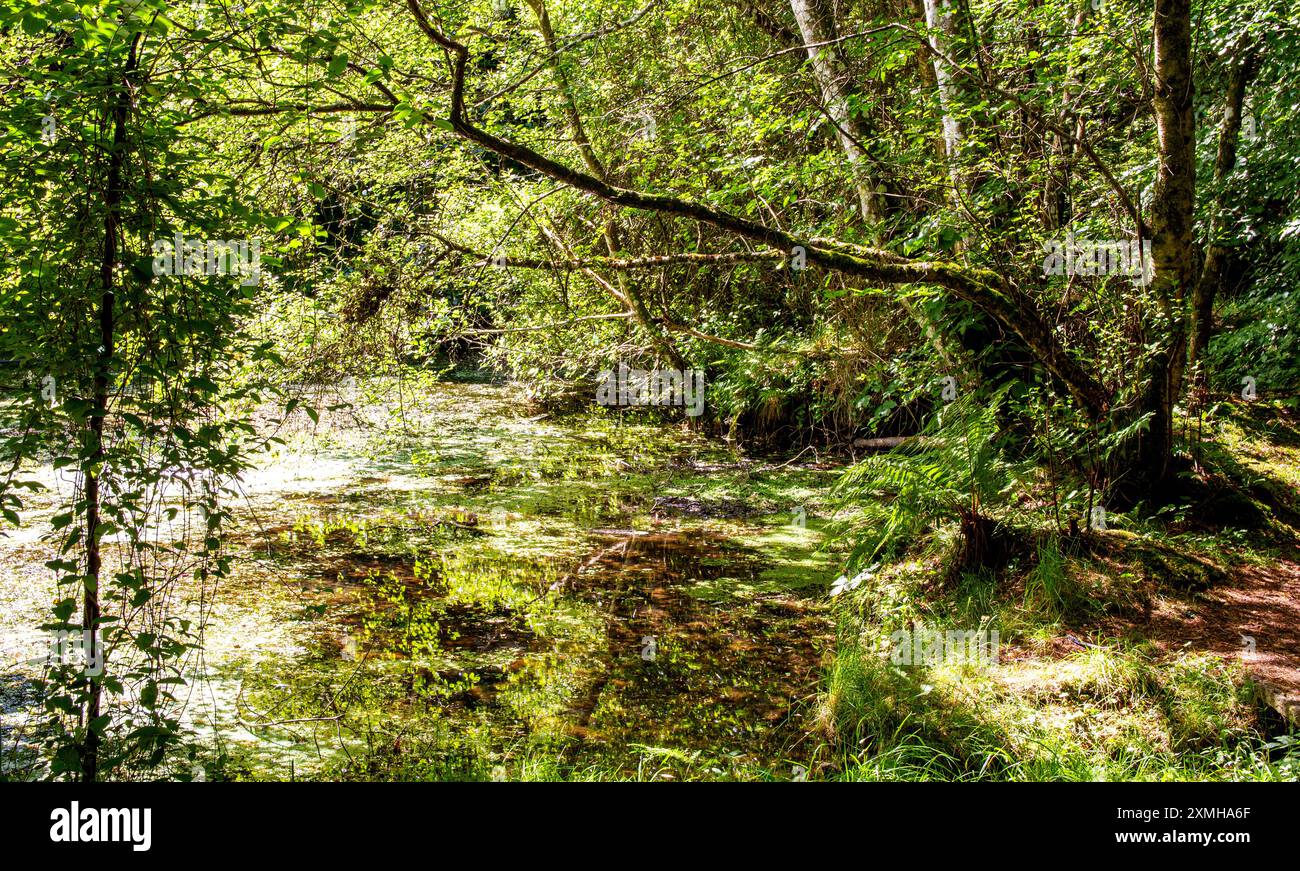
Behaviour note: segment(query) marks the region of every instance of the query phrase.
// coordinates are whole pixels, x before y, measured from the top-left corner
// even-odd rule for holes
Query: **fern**
[[[935,414],[923,434],[888,454],[874,455],[849,468],[833,490],[839,504],[863,509],[849,533],[857,539],[849,557],[852,568],[898,552],[935,525],[950,520],[959,520],[967,553],[982,551],[980,543],[970,539],[984,535],[993,523],[987,508],[996,504],[1011,481],[1011,466],[1004,461],[996,444],[999,433],[997,418],[1003,395],[999,392],[990,403],[981,405],[969,396],[954,401]]]

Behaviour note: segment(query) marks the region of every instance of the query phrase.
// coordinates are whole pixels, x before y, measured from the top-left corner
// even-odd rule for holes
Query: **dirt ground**
[[[1167,600],[1153,610],[1146,632],[1150,638],[1171,652],[1185,647],[1240,659],[1270,704],[1294,723],[1300,723],[1300,554],[1294,547],[1283,558],[1267,566],[1238,566],[1232,573],[1232,581],[1207,590],[1199,595],[1191,612],[1184,603]]]

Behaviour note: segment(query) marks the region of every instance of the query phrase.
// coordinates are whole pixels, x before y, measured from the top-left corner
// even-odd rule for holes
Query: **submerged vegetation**
[[[0,780],[1295,780],[1300,772],[1300,364],[1296,355],[1300,117],[1289,90],[1300,73],[1296,9],[1276,0],[916,0],[648,0],[253,0],[0,0],[0,650]]]

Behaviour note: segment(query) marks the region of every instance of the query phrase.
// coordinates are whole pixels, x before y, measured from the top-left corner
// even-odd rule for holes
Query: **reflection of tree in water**
[[[580,739],[567,747],[567,759],[643,744],[722,755],[742,747],[762,761],[775,761],[800,734],[796,702],[814,690],[818,655],[811,638],[817,628],[804,625],[791,632],[788,623],[809,621],[798,609],[783,608],[779,602],[710,604],[685,592],[691,582],[726,577],[756,577],[759,569],[748,555],[723,549],[716,538],[680,535],[632,534],[603,549],[573,577],[577,594],[601,604],[605,619],[606,646],[602,667],[572,708],[572,733]],[[654,638],[654,658],[642,658],[646,637]]]

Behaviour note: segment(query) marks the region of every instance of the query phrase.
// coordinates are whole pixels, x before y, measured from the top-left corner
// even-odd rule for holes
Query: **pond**
[[[236,522],[226,533],[237,566],[208,607],[203,659],[194,664],[186,717],[207,749],[198,763],[202,776],[259,779],[789,778],[806,759],[823,662],[834,643],[826,596],[839,559],[825,551],[824,495],[835,473],[812,464],[765,462],[690,430],[681,414],[635,420],[606,410],[553,421],[510,385],[426,380],[417,383],[375,380],[344,396],[316,397],[328,411],[280,432],[287,442],[240,482]]]

